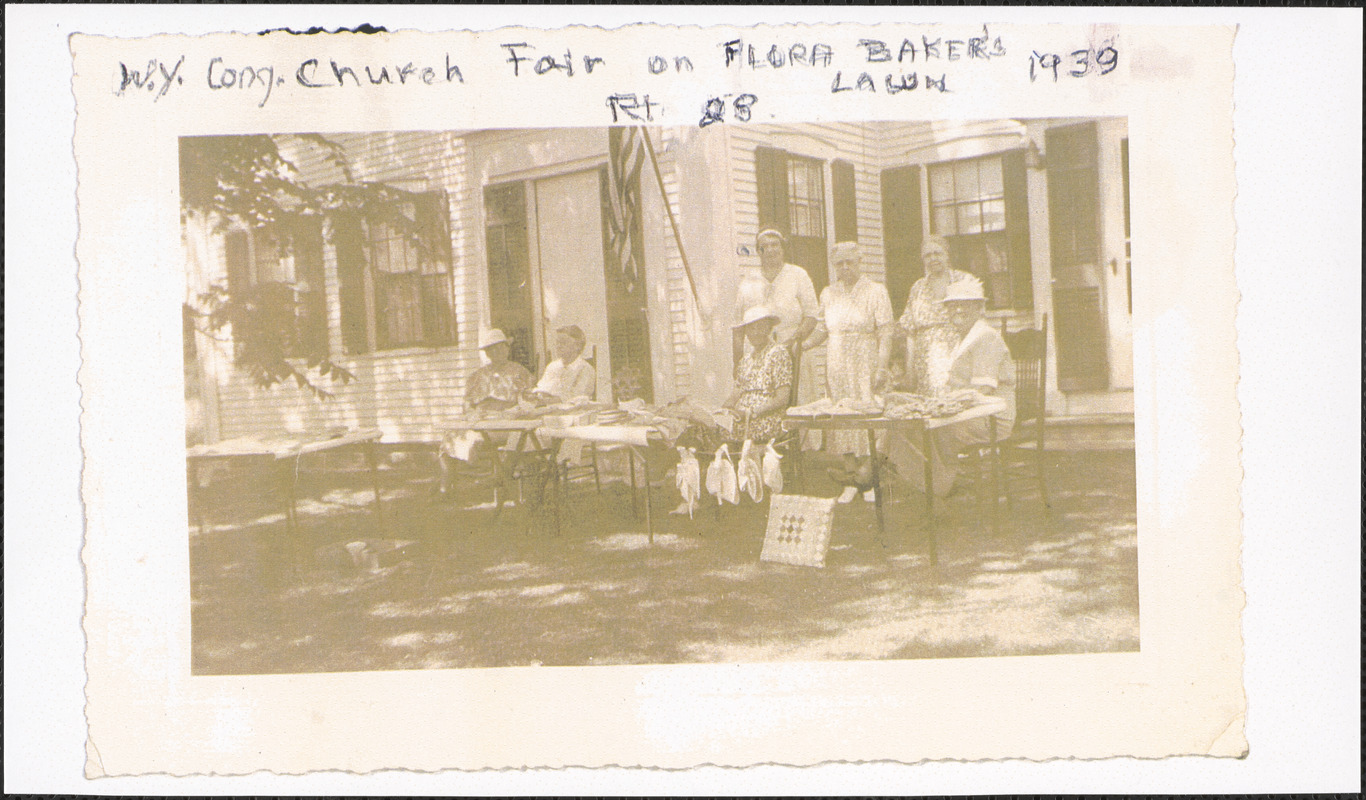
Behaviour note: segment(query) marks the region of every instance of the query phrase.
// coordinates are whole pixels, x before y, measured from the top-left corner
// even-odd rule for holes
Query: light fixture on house
[[[1025,163],[1027,168],[1033,170],[1046,169],[1046,164],[1045,155],[1039,148],[1033,138],[1030,138],[1025,156]]]

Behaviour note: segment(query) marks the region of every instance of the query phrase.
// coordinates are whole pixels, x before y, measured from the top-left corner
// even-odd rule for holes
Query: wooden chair
[[[999,503],[1003,494],[1009,511],[1014,509],[1015,487],[1032,483],[1036,487],[1046,515],[1052,511],[1048,493],[1045,464],[1047,344],[1049,319],[1045,313],[1040,328],[1002,333],[1015,365],[1016,375],[1016,416],[1014,426],[1008,438],[996,440],[994,418],[992,418],[992,442],[966,454],[965,458],[975,469],[967,473],[975,485],[979,509],[990,496],[993,530],[1000,533]],[[988,493],[985,468],[991,471],[991,487]]]

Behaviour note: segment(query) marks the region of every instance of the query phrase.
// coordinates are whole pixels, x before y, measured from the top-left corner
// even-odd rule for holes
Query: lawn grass
[[[700,509],[693,519],[665,514],[678,500],[670,482],[655,491],[655,543],[650,547],[624,487],[612,483],[598,497],[590,482],[573,487],[558,535],[539,528],[520,507],[505,509],[495,520],[486,488],[469,488],[447,504],[432,500],[429,473],[413,462],[383,470],[385,530],[381,532],[369,507],[368,476],[358,472],[303,476],[299,535],[287,542],[280,508],[248,481],[222,481],[210,490],[210,526],[190,529],[193,671],[197,674],[242,674],[431,668],[933,658],[1138,650],[1138,596],[1133,452],[1051,453],[1052,514],[1045,514],[1036,496],[1020,500],[1000,536],[979,521],[970,497],[954,497],[940,508],[938,567],[929,563],[922,502],[895,488],[888,504],[886,546],[879,544],[872,505],[860,501],[836,510],[831,549],[824,569],[759,562],[768,502]],[[355,568],[341,547],[348,541],[383,539],[413,541],[402,560],[373,572]],[[837,487],[810,476],[806,492],[831,497]]]

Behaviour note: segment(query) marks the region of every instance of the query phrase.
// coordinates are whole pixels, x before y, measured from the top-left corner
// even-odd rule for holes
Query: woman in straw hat
[[[750,344],[750,351],[742,357],[736,372],[735,390],[723,405],[738,414],[740,425],[733,431],[736,440],[753,439],[757,441],[771,440],[781,433],[782,417],[791,400],[792,362],[790,351],[774,338],[774,330],[779,323],[779,316],[767,306],[752,306],[734,327]]]

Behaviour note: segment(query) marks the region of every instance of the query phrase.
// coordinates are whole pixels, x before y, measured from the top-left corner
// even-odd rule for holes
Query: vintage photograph
[[[188,136],[179,138],[192,674],[223,675],[447,668],[910,659],[1140,651],[1128,127],[1125,117],[1055,118]]]

